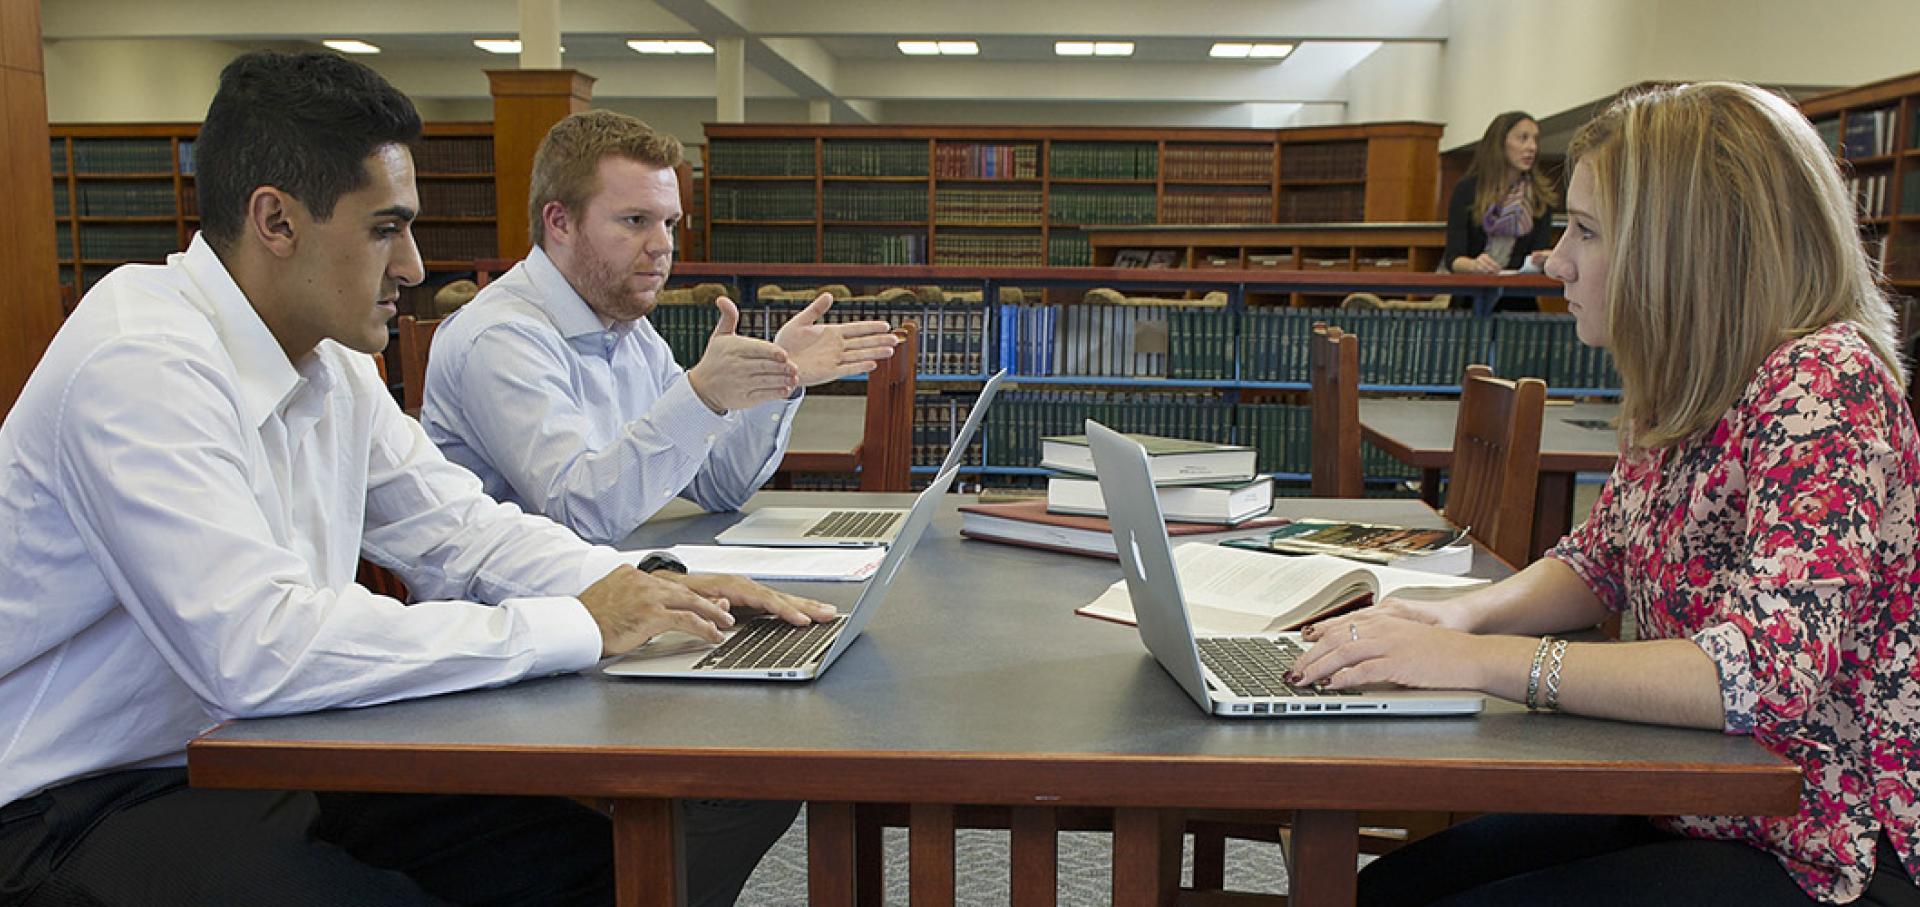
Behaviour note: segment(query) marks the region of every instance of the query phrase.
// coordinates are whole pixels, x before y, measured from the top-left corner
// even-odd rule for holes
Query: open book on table
[[[1227,635],[1294,630],[1325,617],[1360,607],[1385,596],[1446,597],[1488,584],[1484,579],[1447,576],[1365,564],[1326,555],[1283,557],[1206,543],[1190,542],[1175,547],[1174,562],[1191,621],[1197,634]],[[1136,622],[1124,578],[1075,613],[1130,624]]]
[[[1470,571],[1474,552],[1465,530],[1420,528],[1319,519],[1300,519],[1275,529],[1265,535],[1224,540],[1223,545],[1283,555],[1325,554],[1380,565],[1458,576]]]

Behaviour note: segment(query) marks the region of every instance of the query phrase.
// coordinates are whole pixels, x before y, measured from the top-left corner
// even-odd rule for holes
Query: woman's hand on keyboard
[[[706,598],[771,614],[797,626],[830,621],[838,616],[837,608],[830,604],[781,592],[745,577],[727,574],[680,574],[669,571],[659,571],[656,576],[679,583]]]

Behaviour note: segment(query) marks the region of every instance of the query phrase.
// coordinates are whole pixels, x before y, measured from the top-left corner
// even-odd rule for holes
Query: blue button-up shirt
[[[538,248],[441,324],[433,339],[420,417],[430,438],[453,460],[478,474],[489,494],[553,518],[593,542],[621,540],[677,495],[713,511],[739,508],[772,474],[783,454],[800,397],[718,415],[698,399],[667,344],[646,319],[607,326],[577,293],[542,250]]]

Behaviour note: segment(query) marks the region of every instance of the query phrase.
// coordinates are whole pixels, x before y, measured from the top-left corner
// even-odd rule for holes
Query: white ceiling
[[[596,75],[595,99],[711,99],[715,83],[715,57],[642,57],[624,46],[632,38],[744,38],[748,69],[748,100],[829,100],[835,122],[885,122],[888,105],[963,104],[989,118],[995,104],[1090,104],[1152,107],[1163,122],[1167,105],[1344,105],[1344,74],[1383,42],[1437,43],[1446,40],[1447,0],[939,0],[558,0],[564,64]],[[43,32],[46,40],[214,40],[243,47],[316,45],[326,38],[356,38],[381,46],[382,54],[367,59],[417,98],[484,99],[488,93],[481,69],[517,66],[514,58],[488,54],[472,46],[472,38],[517,36],[519,0],[331,0],[297,3],[250,0],[43,0]],[[1291,42],[1299,49],[1282,61],[1220,61],[1206,55],[1217,40]],[[972,58],[905,57],[893,41],[914,38],[970,39],[980,43],[980,55]],[[1060,58],[1051,45],[1061,39],[1133,41],[1137,50],[1132,58]]]

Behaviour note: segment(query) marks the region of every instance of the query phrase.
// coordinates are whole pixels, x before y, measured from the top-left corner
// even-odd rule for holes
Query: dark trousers
[[[1594,905],[1809,905],[1817,903],[1798,886],[1773,854],[1742,843],[1693,839],[1666,833],[1639,816],[1491,815],[1472,820],[1387,854],[1366,867],[1359,876],[1359,905],[1477,905],[1575,907]],[[1920,894],[1883,835],[1870,888],[1855,904],[1882,907],[1920,905]]]
[[[187,788],[183,768],[118,772],[62,786],[0,808],[0,905],[423,905],[427,904],[606,905],[614,902],[612,830],[607,816],[565,798],[201,790]],[[691,800],[681,805],[690,904],[731,905],[759,860],[791,823],[799,804]]]

